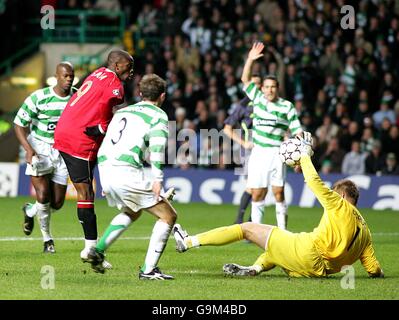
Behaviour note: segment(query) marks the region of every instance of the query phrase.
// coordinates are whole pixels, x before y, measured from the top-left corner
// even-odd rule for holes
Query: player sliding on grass
[[[143,101],[119,110],[115,113],[98,153],[99,170],[102,187],[110,206],[117,206],[120,212],[113,220],[96,246],[89,251],[88,258],[94,271],[103,273],[104,269],[102,263],[104,259],[104,252],[128,227],[131,223],[139,218],[143,209],[154,215],[157,219],[153,229],[145,261],[139,273],[139,279],[160,280],[170,280],[174,277],[162,273],[157,266],[159,260],[163,252],[176,219],[176,212],[167,200],[167,195],[161,195],[163,176],[162,166],[164,165],[168,133],[168,118],[165,112],[160,108],[165,98],[166,82],[154,73],[143,77],[139,84],[141,97]],[[153,181],[145,179],[143,168],[146,151],[150,153],[149,159],[151,163]]]
[[[173,230],[176,243],[176,251],[183,252],[194,247],[213,245],[222,245],[246,239],[255,243],[265,251],[252,266],[246,267],[235,264],[225,264],[223,270],[225,274],[244,276],[253,276],[279,266],[291,277],[322,277],[339,272],[343,266],[352,264],[359,259],[366,270],[371,277],[383,277],[384,274],[375,256],[371,240],[371,235],[366,223],[356,207],[359,191],[355,184],[349,180],[341,180],[336,182],[332,190],[323,183],[313,166],[310,157],[313,153],[311,146],[312,140],[310,133],[306,132],[301,140],[301,156],[300,163],[306,183],[316,196],[324,209],[324,213],[318,227],[311,232],[292,233],[270,225],[257,224],[249,222],[215,229],[190,237],[177,223]]]

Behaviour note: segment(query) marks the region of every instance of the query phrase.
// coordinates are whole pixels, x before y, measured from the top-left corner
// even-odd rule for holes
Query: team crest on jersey
[[[119,89],[115,89],[111,92],[116,96],[119,96]]]

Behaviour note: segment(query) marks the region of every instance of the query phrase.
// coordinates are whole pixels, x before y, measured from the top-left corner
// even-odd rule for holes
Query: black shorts
[[[94,169],[96,165],[96,161],[89,161],[77,158],[70,155],[66,153],[59,151],[67,167],[70,178],[73,183],[86,183],[91,184],[93,180],[93,175]]]

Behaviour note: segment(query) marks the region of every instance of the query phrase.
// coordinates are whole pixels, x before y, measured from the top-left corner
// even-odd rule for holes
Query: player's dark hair
[[[345,179],[341,179],[334,183],[333,188],[333,190],[337,192],[337,193],[341,193],[343,192],[346,196],[350,198],[354,201],[354,205],[356,205],[358,201],[359,195],[359,190],[355,183],[350,180]]]
[[[268,80],[272,80],[276,82],[276,86],[279,87],[279,82],[276,76],[274,75],[268,74],[270,75],[266,75],[263,80],[263,81]]]
[[[146,99],[152,101],[156,101],[161,95],[163,93],[166,91],[166,81],[162,79],[162,78],[155,74],[148,74],[143,77],[139,83],[139,86],[141,94],[143,99]]]

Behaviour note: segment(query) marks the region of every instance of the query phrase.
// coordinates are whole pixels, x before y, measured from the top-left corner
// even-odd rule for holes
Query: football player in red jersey
[[[93,170],[96,164],[97,153],[113,114],[112,111],[113,107],[124,102],[124,91],[122,81],[132,79],[134,61],[131,55],[125,51],[117,49],[110,52],[107,59],[107,67],[102,67],[96,70],[87,77],[80,88],[70,99],[58,122],[54,137],[54,148],[59,150],[66,164],[70,177],[77,192],[77,212],[78,218],[82,225],[85,237],[85,247],[81,253],[82,260],[86,262],[89,249],[95,246],[97,241],[97,226],[94,208]]]

